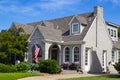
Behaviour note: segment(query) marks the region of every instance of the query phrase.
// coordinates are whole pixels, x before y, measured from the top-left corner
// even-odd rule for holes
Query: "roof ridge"
[[[44,21],[48,21],[48,22],[56,20],[62,19],[75,16],[76,15],[86,17],[82,15],[84,15],[94,13],[92,12],[85,12],[87,13],[77,14],[71,15],[62,17],[51,19],[46,20],[42,20],[35,22],[25,23],[29,25],[34,23],[38,23]]]

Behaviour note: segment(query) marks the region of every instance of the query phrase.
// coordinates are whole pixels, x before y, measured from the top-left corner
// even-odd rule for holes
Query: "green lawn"
[[[40,74],[30,73],[0,73],[0,80],[16,80],[20,78],[28,77],[33,76],[40,76]]]
[[[120,75],[111,75],[107,76],[100,76],[90,77],[86,77],[76,78],[64,79],[60,79],[63,80],[120,80]]]

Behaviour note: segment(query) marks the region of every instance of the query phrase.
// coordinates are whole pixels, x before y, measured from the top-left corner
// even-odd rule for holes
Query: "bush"
[[[22,62],[20,63],[15,65],[17,69],[18,72],[25,72],[29,70],[29,64],[26,62]]]
[[[54,60],[46,60],[42,61],[38,61],[40,62],[38,63],[40,72],[51,73],[49,74],[58,73],[60,71],[59,67],[56,61]]]
[[[15,66],[13,65],[7,65],[0,63],[0,72],[5,73],[16,72],[17,70]]]
[[[120,75],[120,58],[118,62],[118,63],[115,64],[114,67],[118,72]]]
[[[34,71],[35,70],[39,70],[39,65],[34,63],[30,63],[29,66],[29,70]]]

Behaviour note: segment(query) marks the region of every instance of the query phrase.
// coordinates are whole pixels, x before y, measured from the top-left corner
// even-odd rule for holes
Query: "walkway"
[[[71,78],[84,77],[93,76],[97,76],[99,75],[91,74],[80,74],[75,71],[64,71],[64,73],[58,74],[43,74],[43,76],[29,77],[21,79],[17,79],[20,80],[55,80],[62,79]]]

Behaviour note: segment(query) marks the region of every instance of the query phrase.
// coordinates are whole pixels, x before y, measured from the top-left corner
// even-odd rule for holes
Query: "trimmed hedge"
[[[16,72],[17,70],[15,66],[13,65],[7,65],[0,63],[0,72],[5,73]]]
[[[22,62],[20,63],[15,65],[16,68],[18,72],[25,72],[29,70],[29,64],[26,62]]]
[[[0,72],[4,73],[17,72],[25,72],[29,70],[29,64],[27,62],[23,62],[15,65],[8,65],[0,63]]]
[[[51,74],[58,73],[60,70],[58,65],[56,61],[54,60],[46,60],[42,61],[38,61],[40,62],[38,63],[40,72],[50,73]]]

